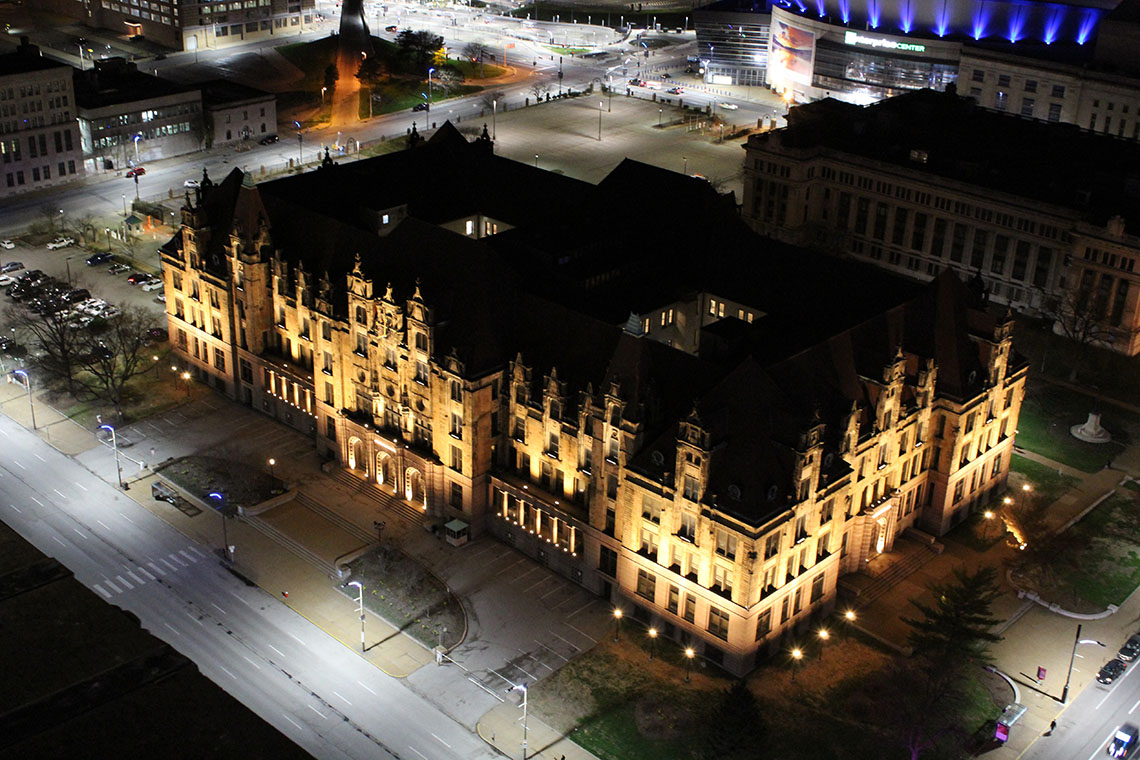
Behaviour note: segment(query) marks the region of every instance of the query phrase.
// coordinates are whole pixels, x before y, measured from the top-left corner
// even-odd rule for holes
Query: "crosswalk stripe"
[[[159,575],[164,576],[166,575],[165,571],[164,571],[152,562],[147,562],[148,566],[155,570]]]
[[[111,594],[102,588],[99,584],[95,584],[94,589],[98,591],[102,595],[106,598],[110,599]]]
[[[168,556],[176,562],[183,568],[188,567],[188,564],[184,562],[178,557],[173,553]]]
[[[152,581],[156,580],[155,576],[143,568],[138,566],[136,569],[142,574]]]
[[[127,575],[139,585],[145,585],[145,581],[140,578],[130,571],[127,571]]]
[[[179,550],[179,553],[186,557],[189,561],[196,563],[198,560],[190,554],[184,550]]]
[[[105,578],[104,584],[110,588],[114,593],[121,593],[120,589],[119,589],[109,580]]]
[[[124,586],[128,589],[133,589],[133,586],[120,575],[116,577],[116,581],[117,580]]]

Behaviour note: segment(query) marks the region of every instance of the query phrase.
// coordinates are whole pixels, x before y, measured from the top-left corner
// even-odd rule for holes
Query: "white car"
[[[89,315],[96,316],[101,315],[108,306],[107,302],[97,299],[95,301],[86,303],[80,307],[83,312]]]
[[[74,239],[67,237],[60,237],[47,244],[46,246],[49,250],[53,250],[71,246],[75,243]]]
[[[721,109],[726,110],[738,110],[739,106],[736,103],[720,102],[719,105]]]
[[[201,186],[199,180],[189,179],[184,182],[184,188],[189,189],[197,189]]]
[[[8,274],[3,274],[5,275],[0,275],[0,287],[2,287],[15,283],[17,279]]]
[[[163,294],[159,294],[154,300],[156,303],[163,304],[167,303],[167,297]]]
[[[141,287],[142,291],[151,292],[157,290],[162,289],[163,285],[163,281],[160,279],[154,279],[144,283]]]
[[[122,312],[121,308],[111,305],[109,305],[98,315],[104,319],[111,319],[120,315]]]
[[[13,249],[16,245],[10,240],[6,239],[1,241],[0,242],[0,248],[7,249]]]

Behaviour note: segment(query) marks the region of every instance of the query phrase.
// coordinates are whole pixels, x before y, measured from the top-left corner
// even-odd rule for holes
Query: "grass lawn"
[[[466,630],[465,614],[458,600],[441,581],[393,544],[385,542],[350,563],[351,577],[364,585],[364,605],[397,628],[429,647],[435,647],[441,640],[446,649],[459,643]],[[355,599],[355,591],[337,583],[338,590]]]
[[[1027,395],[1021,410],[1016,440],[1020,447],[1086,472],[1094,472],[1102,468],[1106,462],[1120,453],[1130,438],[1129,430],[1136,428],[1140,421],[1134,414],[1104,403],[1099,404],[1102,415],[1102,425],[1113,434],[1113,441],[1105,444],[1090,444],[1074,438],[1069,431],[1071,426],[1085,422],[1096,401],[1091,397],[1062,387],[1039,383]]]
[[[158,356],[158,360],[150,359],[150,363],[158,368],[145,371],[128,381],[124,389],[123,410],[127,423],[158,414],[186,401],[187,397],[185,387],[180,379],[176,380],[169,370],[169,347],[165,342],[152,346],[151,357]],[[63,414],[85,428],[94,429],[97,425],[97,415],[113,422],[116,413],[113,404],[96,398],[77,398],[65,393],[46,393],[46,401]]]
[[[1010,491],[1017,491],[1023,483],[1029,483],[1032,488],[1032,498],[1037,505],[1043,507],[1056,501],[1067,491],[1079,484],[1080,480],[1074,476],[1062,474],[1049,466],[1013,453],[1011,457],[1010,470],[1016,476],[1010,479]]]
[[[217,452],[223,456],[208,456],[192,455],[175,460],[160,469],[161,475],[191,493],[210,503],[209,493],[220,493],[229,504],[251,507],[285,491],[284,483],[250,462],[242,461],[242,456],[235,452]]]
[[[338,41],[336,37],[328,37],[310,42],[289,44],[277,47],[275,50],[304,73],[304,78],[293,85],[294,89],[304,90],[318,93],[324,84],[324,75],[326,68],[336,60]]]
[[[567,56],[591,52],[591,48],[554,46],[547,46],[547,49],[553,53],[559,55]]]

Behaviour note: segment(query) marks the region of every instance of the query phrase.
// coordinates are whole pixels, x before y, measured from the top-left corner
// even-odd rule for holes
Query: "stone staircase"
[[[941,544],[920,542],[901,537],[896,540],[895,547],[900,556],[873,576],[862,572],[864,582],[858,583],[841,584],[853,597],[852,601],[856,609],[870,604],[942,552]]]
[[[329,522],[362,541],[363,545],[376,542],[376,535],[355,524],[301,491],[294,500],[296,503],[317,514]]]
[[[272,540],[286,548],[301,558],[324,572],[331,578],[340,578],[343,576],[332,563],[327,561],[311,551],[299,542],[291,538],[256,516],[246,516],[242,518],[244,522]]]
[[[394,513],[418,526],[422,524],[424,519],[424,513],[405,501],[383,491],[374,484],[357,477],[346,470],[340,469],[332,476],[335,481],[350,488],[354,493],[363,495],[384,507],[386,511]]]

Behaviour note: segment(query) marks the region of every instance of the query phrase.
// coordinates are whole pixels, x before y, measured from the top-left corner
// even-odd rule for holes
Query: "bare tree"
[[[504,103],[506,98],[506,94],[498,89],[493,91],[484,91],[481,96],[480,101],[481,105],[487,110],[494,110],[497,108],[496,103]]]
[[[127,383],[151,366],[146,361],[148,340],[145,333],[152,320],[146,311],[138,307],[127,306],[116,316],[109,319],[105,330],[90,339],[80,360],[82,367],[90,376],[91,389],[104,400],[113,404],[120,421],[124,418],[122,407],[124,390]]]
[[[532,85],[530,91],[534,96],[537,102],[541,102],[550,93],[553,88],[553,83],[549,80],[537,80]]]
[[[1054,331],[1072,340],[1077,346],[1076,357],[1070,369],[1069,381],[1076,381],[1078,373],[1091,346],[1111,342],[1112,331],[1106,319],[1108,307],[1108,293],[1100,289],[1094,291],[1093,282],[1096,278],[1092,270],[1085,270],[1077,284],[1069,289],[1059,298],[1047,304],[1045,310],[1054,321]],[[1103,282],[1109,282],[1101,276]]]
[[[62,216],[57,205],[43,204],[39,208],[39,212],[41,216],[46,223],[49,232],[54,233],[57,220],[59,220],[61,234],[63,223]]]
[[[63,310],[38,315],[25,303],[11,305],[5,312],[8,324],[27,337],[36,357],[32,363],[50,380],[63,383],[69,393],[74,394],[78,386],[77,375],[81,369],[80,356],[84,351],[87,337],[82,330]]]
[[[74,220],[73,224],[75,230],[78,234],[81,245],[89,246],[94,245],[98,229],[95,224],[95,217],[89,213],[84,213]]]
[[[484,74],[485,62],[488,52],[486,44],[481,41],[473,41],[466,44],[463,48],[463,55],[473,63],[479,63],[479,76],[482,78]]]

